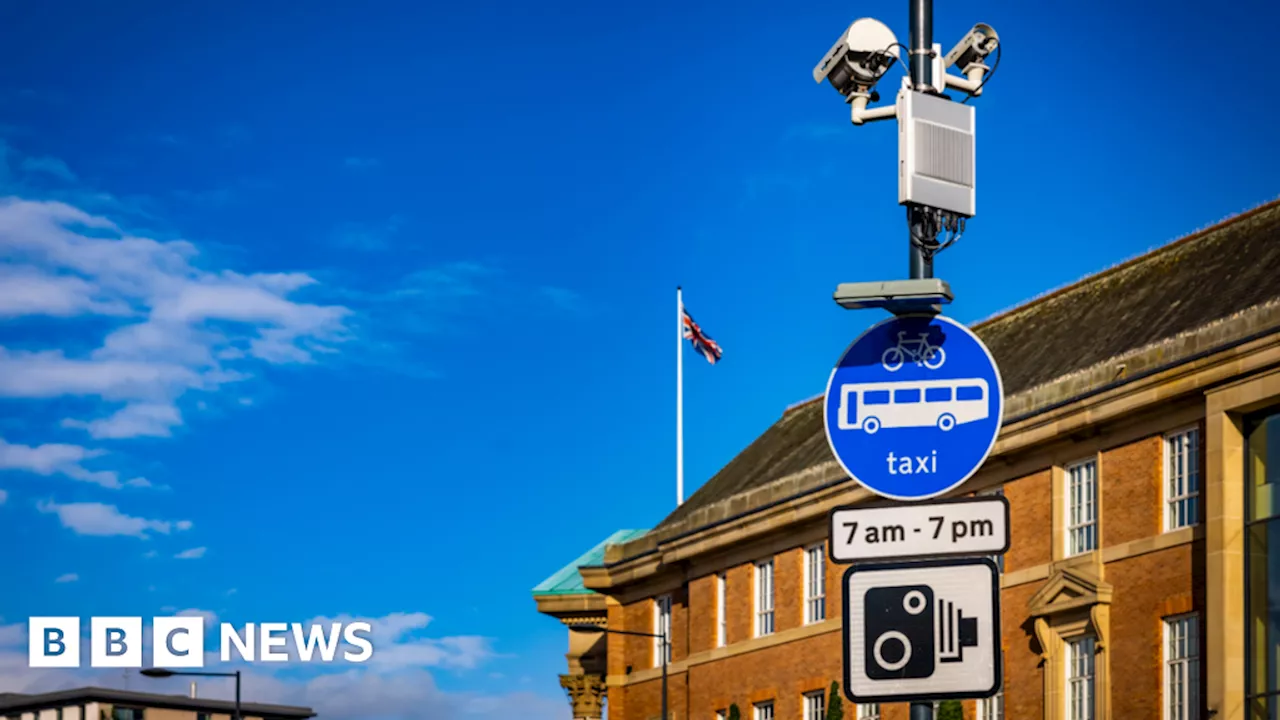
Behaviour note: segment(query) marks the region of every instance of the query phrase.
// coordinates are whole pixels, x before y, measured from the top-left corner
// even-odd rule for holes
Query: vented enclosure
[[[897,99],[897,108],[899,132],[899,203],[921,205],[954,213],[967,218],[975,215],[975,132],[973,107],[923,93],[903,89]]]

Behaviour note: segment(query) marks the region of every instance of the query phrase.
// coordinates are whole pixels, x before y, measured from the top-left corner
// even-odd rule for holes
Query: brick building
[[[1280,201],[1248,212],[973,326],[1000,364],[1006,395],[1004,429],[982,470],[955,494],[1002,492],[1011,504],[1011,548],[1002,560],[1003,693],[991,702],[964,701],[964,717],[1027,720],[1249,720],[1280,717],[1280,580],[1280,508],[1280,460],[1268,459],[1280,445]],[[840,583],[844,567],[829,562],[824,548],[829,510],[838,505],[881,502],[843,475],[827,448],[818,399],[789,408],[778,421],[651,531],[617,536],[560,571],[560,592],[545,584],[533,592],[540,610],[569,624],[587,622],[618,630],[651,633],[669,630],[669,704],[673,720],[714,720],[736,704],[743,720],[811,720],[821,716],[833,680],[841,680]],[[570,672],[562,677],[579,718],[599,718],[603,692],[611,720],[655,720],[659,715],[662,646],[649,637],[571,632]],[[907,719],[907,706],[853,707],[845,702],[845,718]]]

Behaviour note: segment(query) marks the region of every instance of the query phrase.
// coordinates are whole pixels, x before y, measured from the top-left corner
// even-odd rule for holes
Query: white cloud
[[[74,573],[68,573],[58,577],[55,581],[55,583],[70,583],[75,582],[79,580],[78,574]]]
[[[177,559],[200,559],[205,555],[207,548],[205,547],[196,547],[177,553],[174,557]]]
[[[122,486],[117,472],[104,470],[90,470],[84,467],[83,462],[104,455],[103,451],[90,449],[76,445],[52,443],[35,446],[8,443],[0,437],[0,470],[21,470],[44,476],[59,474],[78,480],[114,489]]]
[[[8,494],[6,490],[0,489],[0,505],[4,505],[8,498]]]
[[[60,504],[52,502],[42,502],[37,505],[39,512],[57,515],[63,527],[81,535],[98,536],[130,536],[145,539],[149,538],[152,532],[167,535],[176,530],[180,531],[190,529],[190,521],[173,522],[135,517],[123,514],[115,506],[92,502]]]
[[[115,322],[94,351],[76,354],[64,346],[27,351],[0,346],[0,397],[34,399],[74,396],[99,399],[114,408],[100,417],[65,419],[63,427],[83,430],[95,438],[165,437],[185,422],[177,401],[189,391],[208,391],[250,378],[255,364],[313,363],[347,338],[347,307],[299,302],[290,296],[316,283],[306,273],[244,273],[200,266],[198,249],[186,240],[162,241],[131,235],[109,220],[60,202],[39,202],[10,198],[0,200],[0,316],[102,317]]]

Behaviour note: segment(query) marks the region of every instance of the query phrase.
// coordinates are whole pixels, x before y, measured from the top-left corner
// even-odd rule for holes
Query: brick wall
[[[1099,492],[1105,521],[1101,527],[1103,548],[1152,536],[1161,533],[1163,504],[1162,485],[1163,436],[1157,435],[1105,451],[1102,455],[1099,467]]]
[[[1053,539],[1050,531],[1053,526],[1052,475],[1048,470],[1004,484],[1004,494],[1010,505],[1010,548],[1005,557],[1005,572],[1008,573],[1047,563],[1051,560]]]
[[[773,700],[776,720],[802,720],[802,693],[830,687],[832,681],[841,679],[843,657],[840,632],[830,631],[747,652],[737,652],[755,636],[754,561],[726,568],[727,648],[717,651],[725,656],[711,659],[717,629],[715,574],[692,578],[673,603],[674,658],[677,663],[692,656],[696,663],[670,677],[669,702],[674,720],[710,720],[736,702],[744,720],[752,720],[752,703]],[[1115,587],[1111,616],[1111,665],[1116,684],[1111,695],[1114,718],[1154,717],[1162,692],[1162,617],[1203,609],[1203,546],[1198,542],[1127,558],[1107,564],[1104,578]],[[1102,548],[1157,536],[1162,528],[1163,436],[1154,435],[1101,451],[1098,463]],[[1027,604],[1043,583],[1035,580],[1007,588],[1002,593],[1002,628],[1005,657],[1005,718],[1043,718],[1043,673]],[[1053,504],[1053,473],[1049,468],[1006,483],[1003,488],[1011,509],[1011,548],[1004,561],[1007,574],[1052,563],[1055,523]],[[803,626],[804,548],[799,544],[774,555],[775,635]],[[656,679],[611,688],[609,698],[611,720],[652,720],[659,715],[660,682]],[[624,675],[627,664],[638,670],[652,667],[651,643],[643,638],[610,638],[609,671],[615,678]],[[847,567],[830,562],[824,553],[828,629],[838,627],[842,606],[842,576]],[[610,609],[611,626],[651,632],[651,599]],[[908,720],[906,704],[884,705],[883,720]],[[974,701],[963,702],[966,719],[976,716]],[[846,720],[855,719],[854,708],[846,702]]]

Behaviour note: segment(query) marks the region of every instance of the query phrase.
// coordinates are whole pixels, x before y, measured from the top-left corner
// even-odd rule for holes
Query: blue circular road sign
[[[1003,392],[1000,374],[988,349],[967,327],[940,315],[910,315],[891,318],[872,326],[849,346],[831,374],[825,394],[825,430],[831,450],[842,467],[854,479],[879,496],[900,500],[921,500],[938,496],[962,484],[978,470],[992,449],[1002,424]]]

